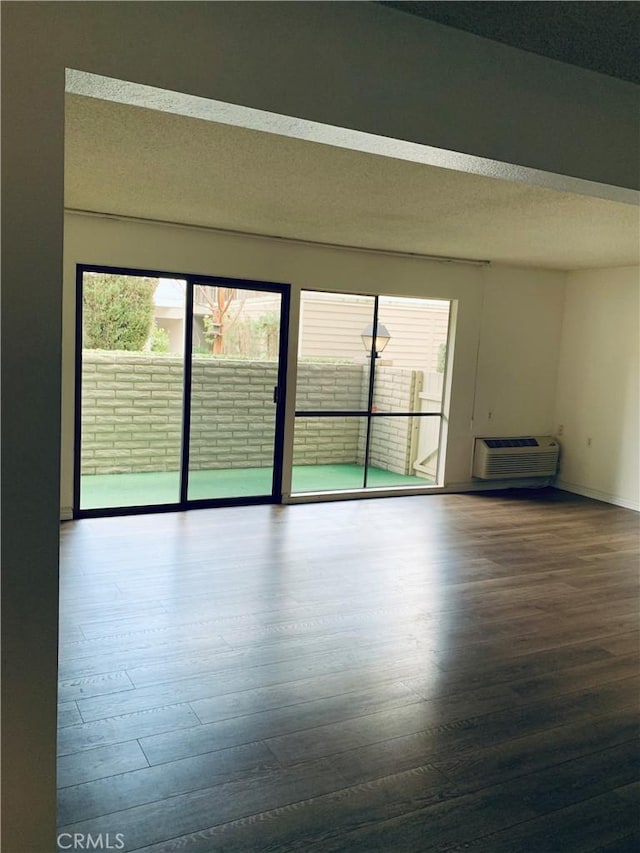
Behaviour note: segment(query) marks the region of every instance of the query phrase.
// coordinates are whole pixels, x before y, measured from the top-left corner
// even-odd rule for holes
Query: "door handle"
[[[278,387],[276,384],[273,389],[273,403],[277,405],[278,399]]]

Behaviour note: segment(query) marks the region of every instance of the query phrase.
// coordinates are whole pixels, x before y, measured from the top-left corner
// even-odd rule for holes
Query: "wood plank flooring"
[[[129,853],[262,853],[280,851],[336,853],[478,851],[485,853],[625,852],[640,849],[638,715],[640,701],[638,617],[639,514],[550,489],[469,495],[440,495],[300,505],[233,508],[71,522],[62,531],[59,757],[59,832],[101,836]]]

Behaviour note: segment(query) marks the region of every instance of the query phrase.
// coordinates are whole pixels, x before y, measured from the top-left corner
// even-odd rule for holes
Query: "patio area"
[[[179,472],[159,472],[83,475],[81,479],[81,510],[113,507],[153,505],[176,502],[179,496]],[[267,495],[271,493],[272,469],[263,467],[192,471],[189,477],[189,499],[196,500]],[[293,467],[292,493],[353,490],[363,487],[363,466],[354,464],[332,464],[328,465],[299,465]],[[408,476],[369,466],[367,488],[410,487],[423,487],[435,484],[433,480],[422,477]]]

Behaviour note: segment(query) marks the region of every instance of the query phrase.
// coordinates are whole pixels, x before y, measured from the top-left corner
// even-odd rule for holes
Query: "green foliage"
[[[213,318],[209,315],[204,315],[202,318],[204,330],[204,335],[205,339],[212,347],[215,340],[220,334],[220,325],[214,322]]]
[[[275,358],[278,352],[280,321],[279,315],[275,312],[269,312],[254,320],[249,318],[241,318],[235,319],[225,327],[223,338],[218,350],[211,353],[218,357],[237,358],[241,359],[254,358],[266,359]],[[210,316],[203,316],[204,334],[206,340],[213,345],[214,341],[220,334],[220,326],[214,322]]]
[[[446,343],[442,343],[439,345],[438,356],[436,371],[439,373],[444,373],[446,363],[446,359],[447,351]]]
[[[280,327],[280,318],[278,313],[272,311],[261,316],[256,320],[254,324],[256,336],[264,343],[266,357],[273,357],[277,355],[278,350]]]
[[[170,340],[168,331],[164,328],[157,325],[157,322],[154,322],[151,332],[150,341],[150,351],[157,353],[170,353]]]
[[[141,351],[149,338],[154,308],[153,296],[159,280],[151,278],[101,273],[85,273],[83,285],[83,327],[85,348],[91,349]]]

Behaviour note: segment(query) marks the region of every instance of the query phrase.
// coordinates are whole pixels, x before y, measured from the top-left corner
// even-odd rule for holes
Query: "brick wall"
[[[207,358],[197,358],[193,360],[192,379],[190,466],[191,470],[260,467],[272,465],[275,430],[275,405],[273,401],[274,388],[277,384],[277,363],[273,361],[236,361]]]
[[[420,420],[407,417],[395,417],[385,418],[377,417],[372,420],[370,451],[370,465],[400,474],[413,475],[413,462],[415,458]],[[410,369],[379,365],[376,369],[376,378],[374,392],[374,411],[381,412],[419,411],[417,394],[422,390],[423,372]],[[359,448],[359,462],[363,462],[366,436],[363,427]]]
[[[180,358],[153,356],[142,354],[103,353],[84,352],[83,359],[82,400],[82,474],[88,474],[178,470],[180,465],[182,402],[182,363]]]
[[[82,474],[176,471],[180,465],[183,369],[181,358],[145,353],[106,353],[89,351],[83,354],[82,440]],[[193,470],[271,465],[274,436],[273,390],[278,378],[276,362],[197,358],[193,359],[190,464]],[[330,464],[363,462],[365,418],[297,418],[294,445],[294,464]],[[302,362],[298,367],[296,409],[351,409],[366,406],[367,374],[363,364],[311,364]],[[409,473],[410,435],[405,418],[375,421],[372,445],[372,464],[402,473]],[[375,402],[379,410],[406,409],[413,398],[419,371],[380,366],[378,373]]]
[[[299,362],[296,393],[296,410],[351,410],[366,407],[366,389],[363,385],[363,366],[359,364],[340,364]],[[362,418],[329,417],[325,418],[296,418],[293,461],[295,465],[357,463]]]

